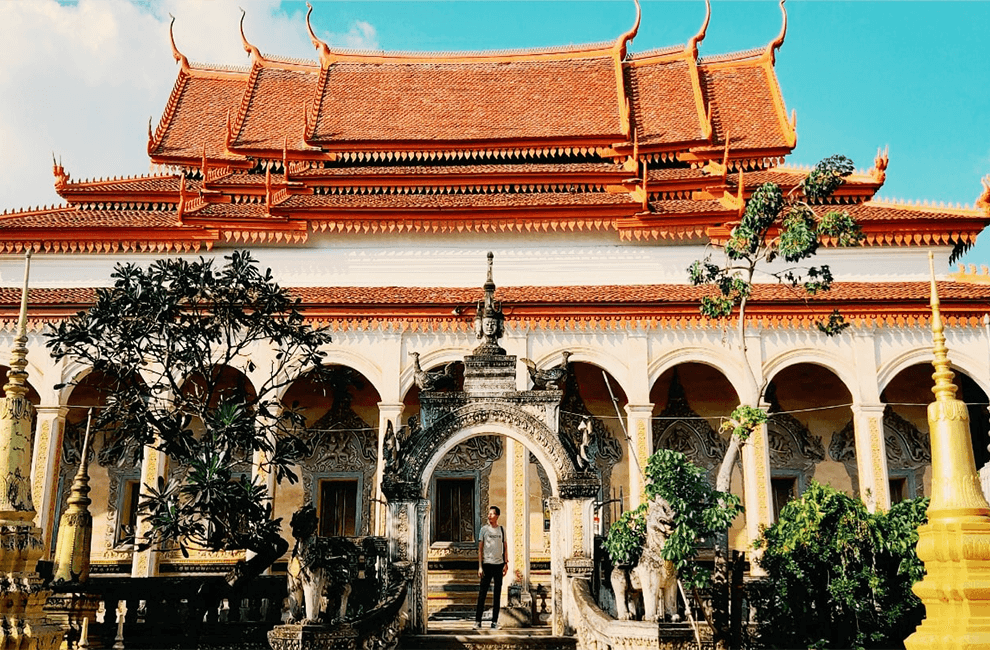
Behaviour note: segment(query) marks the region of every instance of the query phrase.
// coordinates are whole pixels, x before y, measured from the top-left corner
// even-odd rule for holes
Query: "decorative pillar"
[[[634,509],[645,501],[645,489],[646,481],[645,472],[648,460],[654,451],[653,446],[652,423],[653,404],[627,404],[625,408],[627,413],[627,429],[628,435],[626,451],[629,461],[629,481],[630,485],[628,503],[620,504],[623,510]]]
[[[759,538],[761,527],[773,524],[772,496],[770,488],[770,480],[771,476],[767,425],[764,423],[757,427],[743,445],[741,451],[743,469],[744,499],[748,540],[750,544]],[[756,562],[750,562],[752,575],[764,575],[763,571]],[[750,549],[751,558],[759,557],[755,549]]]
[[[507,475],[506,525],[509,544],[508,552],[509,572],[506,582],[511,584],[518,576],[525,591],[528,587],[530,578],[529,547],[530,530],[529,521],[529,451],[525,446],[510,438],[506,438]]]
[[[54,584],[67,583],[85,583],[89,577],[92,532],[92,516],[88,508],[92,501],[88,495],[90,491],[88,469],[92,412],[91,408],[87,421],[79,467],[73,481],[65,510],[61,517],[53,567],[53,580]]]
[[[141,479],[140,498],[144,499],[149,496],[145,487],[157,485],[158,478],[165,476],[167,456],[162,452],[149,446],[145,446],[141,470]],[[160,557],[159,549],[153,546],[141,551],[134,549],[132,564],[132,577],[154,577],[158,572],[158,564]],[[136,539],[146,538],[151,530],[151,523],[147,515],[139,512],[136,523]]]
[[[860,496],[870,512],[890,509],[890,497],[888,477],[886,447],[883,430],[883,422],[884,405],[852,405]]]
[[[990,507],[981,490],[975,466],[966,405],[954,396],[957,392],[949,362],[935,281],[933,255],[929,253],[932,279],[931,284],[932,327],[934,342],[934,402],[929,405],[928,414],[932,455],[932,484],[927,523],[919,527],[918,555],[925,565],[926,576],[912,588],[926,606],[926,617],[916,631],[904,641],[907,650],[930,648],[967,650],[990,647]]]
[[[27,399],[27,303],[30,251],[26,254],[24,282],[18,323],[7,383],[4,387],[5,397],[0,398],[0,575],[6,576],[0,583],[0,648],[7,650],[50,650],[60,642],[62,631],[48,622],[41,608],[50,592],[42,591],[42,581],[37,571],[37,563],[43,552],[43,532],[34,525],[35,512],[32,497],[31,472],[33,407]]]
[[[51,546],[50,542],[54,526],[57,483],[62,436],[65,418],[69,409],[64,406],[40,406],[35,408],[37,413],[36,433],[32,466],[32,494],[37,512],[36,524],[43,532],[46,557]]]
[[[374,498],[375,500],[371,509],[373,516],[373,525],[368,528],[376,535],[383,536],[387,534],[385,501],[382,489],[382,483],[385,462],[384,451],[385,437],[390,424],[394,433],[398,432],[401,425],[401,415],[405,405],[400,402],[393,403],[387,402],[378,402],[379,420],[377,442],[377,460],[375,476]]]

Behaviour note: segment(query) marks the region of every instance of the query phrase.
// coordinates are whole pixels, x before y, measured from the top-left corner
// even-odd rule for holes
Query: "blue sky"
[[[180,49],[193,61],[246,65],[237,29],[240,5],[247,11],[245,27],[249,39],[264,52],[314,58],[303,23],[305,4],[272,0],[135,2],[100,0],[58,3],[53,0],[8,0],[0,4],[0,158],[6,172],[0,181],[0,210],[60,201],[52,189],[51,156],[55,151],[74,178],[143,173],[149,168],[144,150],[149,116],[156,125],[176,75],[167,40],[168,13],[176,15],[175,32]],[[990,2],[845,2],[792,0],[787,3],[789,26],[776,66],[786,105],[797,110],[799,145],[788,162],[808,165],[835,152],[850,156],[859,168],[869,168],[878,147],[890,146],[890,165],[880,197],[971,204],[981,192],[980,177],[990,173],[990,40]],[[636,12],[631,0],[598,2],[315,2],[314,25],[320,36],[339,46],[414,51],[527,48],[611,40],[631,27]],[[715,1],[709,31],[701,49],[703,56],[764,46],[780,32],[781,18],[776,1]],[[704,1],[645,2],[641,27],[631,49],[639,51],[683,43],[696,33],[704,16]],[[985,234],[964,261],[990,265],[990,234]]]

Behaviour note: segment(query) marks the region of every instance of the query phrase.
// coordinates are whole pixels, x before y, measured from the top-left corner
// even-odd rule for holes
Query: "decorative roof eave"
[[[65,184],[58,192],[60,196],[73,204],[102,203],[116,203],[120,204],[137,203],[176,203],[179,183],[179,177],[171,174],[163,175],[105,179],[89,181],[81,181]],[[164,189],[120,189],[121,185],[144,183],[151,181],[171,181],[175,188]],[[199,181],[188,181],[190,186],[186,189],[195,193],[199,188]]]
[[[617,217],[634,215],[641,207],[637,201],[608,204],[546,205],[509,206],[501,207],[489,206],[485,207],[473,206],[434,208],[421,208],[404,206],[392,208],[355,208],[311,206],[300,206],[282,207],[276,204],[272,209],[272,215],[305,219],[314,224],[318,222],[391,221],[438,223],[469,223],[510,222],[514,223],[535,222],[548,222],[569,221],[580,218],[585,221],[611,221]]]
[[[579,137],[543,139],[529,138],[510,138],[495,140],[428,140],[406,141],[391,140],[373,141],[326,141],[312,138],[309,133],[305,139],[307,145],[338,155],[342,160],[357,159],[361,160],[380,159],[388,155],[390,159],[439,159],[487,157],[493,158],[521,157],[540,153],[547,155],[571,155],[572,151],[576,153],[594,153],[604,156],[614,152],[614,146],[627,144],[622,133],[604,133]]]
[[[730,170],[737,168],[741,165],[745,167],[762,168],[777,166],[794,150],[790,145],[781,147],[757,148],[747,148],[739,147],[730,149],[727,161]],[[716,146],[707,145],[694,148],[689,151],[678,155],[678,159],[683,162],[695,164],[706,164],[714,161],[720,163],[726,159],[724,145]]]
[[[182,168],[187,170],[202,169],[202,157],[188,156],[163,155],[152,152],[149,156],[152,163],[159,165]],[[251,170],[255,165],[255,161],[244,156],[231,153],[230,157],[222,159],[210,158],[209,163],[230,169]]]
[[[304,184],[308,188],[320,187],[345,188],[435,188],[439,190],[467,189],[497,186],[514,187],[553,187],[573,185],[592,186],[601,186],[619,184],[630,175],[620,169],[614,172],[603,172],[511,173],[446,174],[442,175],[402,174],[365,174],[361,175],[304,177],[295,182]]]
[[[958,224],[959,228],[941,221],[930,224],[912,223],[899,221],[883,221],[860,224],[864,235],[863,246],[952,246],[958,243],[973,244],[984,227],[984,223],[972,224]],[[724,244],[730,235],[733,223],[708,227],[706,233],[711,242],[720,245]],[[822,244],[827,247],[836,247],[837,243],[830,238],[823,238]],[[772,231],[768,236],[776,236]]]
[[[177,253],[196,252],[203,248],[210,250],[218,238],[216,232],[197,228],[180,237],[173,231],[162,232],[146,229],[129,229],[95,230],[81,233],[70,230],[64,231],[54,231],[50,229],[23,229],[15,233],[4,233],[0,240],[0,253],[20,253],[29,249],[41,253],[91,253],[96,254],[119,253]]]

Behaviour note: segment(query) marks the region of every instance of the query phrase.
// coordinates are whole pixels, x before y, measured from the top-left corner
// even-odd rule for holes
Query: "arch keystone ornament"
[[[420,390],[420,419],[386,437],[382,491],[388,500],[388,527],[391,561],[405,563],[413,573],[407,598],[409,622],[414,634],[427,631],[426,582],[426,561],[430,538],[427,494],[430,478],[447,452],[466,440],[482,435],[503,435],[527,447],[547,473],[554,502],[560,505],[551,509],[551,569],[554,635],[574,632],[576,625],[562,606],[569,576],[586,573],[592,556],[592,512],[602,479],[580,458],[580,443],[561,431],[559,419],[562,389],[517,390],[518,358],[507,354],[498,342],[504,333],[504,316],[500,302],[495,299],[496,287],[492,275],[493,255],[489,252],[487,277],[475,316],[475,334],[482,343],[464,358],[464,389],[460,391]]]
[[[934,402],[929,405],[928,414],[932,455],[932,487],[927,523],[919,528],[918,554],[928,574],[912,588],[926,607],[926,617],[913,635],[904,640],[907,650],[931,648],[967,650],[990,647],[990,506],[982,493],[975,467],[966,406],[954,396],[957,390],[952,378],[935,279],[933,255],[929,253],[931,272],[931,302],[934,345]]]

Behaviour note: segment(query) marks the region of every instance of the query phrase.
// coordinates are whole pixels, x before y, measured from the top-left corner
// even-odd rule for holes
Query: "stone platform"
[[[398,648],[404,650],[576,650],[577,639],[573,637],[552,636],[548,627],[536,628],[491,630],[487,626],[480,630],[473,630],[473,622],[445,622],[442,626],[430,625],[430,633],[423,635],[405,635],[401,637]]]

